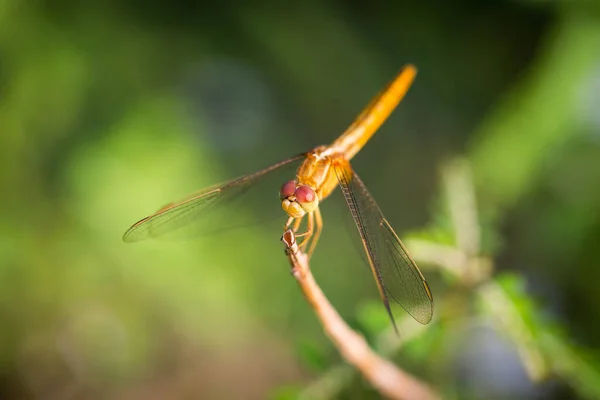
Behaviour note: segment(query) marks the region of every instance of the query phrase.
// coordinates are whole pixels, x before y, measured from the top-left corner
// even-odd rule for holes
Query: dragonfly
[[[349,162],[365,145],[405,96],[416,77],[417,68],[409,63],[403,67],[391,82],[375,96],[348,128],[329,146],[320,146],[255,172],[197,192],[162,208],[157,212],[133,224],[123,235],[124,242],[134,242],[167,234],[198,223],[220,208],[227,208],[234,200],[243,196],[267,177],[291,165],[299,164],[294,179],[288,180],[279,188],[279,200],[287,217],[283,231],[291,230],[297,238],[301,238],[298,248],[310,258],[316,247],[323,228],[323,220],[319,206],[336,188],[340,188],[360,237],[374,279],[382,301],[393,326],[397,330],[390,304],[390,299],[398,304],[419,323],[427,325],[433,317],[433,299],[431,291],[423,275],[364,184]]]

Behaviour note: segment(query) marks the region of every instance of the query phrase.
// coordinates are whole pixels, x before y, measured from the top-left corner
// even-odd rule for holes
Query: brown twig
[[[294,234],[291,230],[287,230],[282,237],[282,241],[286,247],[285,250],[292,267],[292,274],[295,278],[309,303],[314,310],[322,324],[327,335],[338,349],[345,360],[358,369],[367,380],[383,395],[391,399],[414,400],[435,400],[441,398],[423,382],[401,370],[394,364],[375,353],[368,345],[364,338],[355,332],[347,325],[327,299],[314,279],[309,267],[307,256],[299,251]]]

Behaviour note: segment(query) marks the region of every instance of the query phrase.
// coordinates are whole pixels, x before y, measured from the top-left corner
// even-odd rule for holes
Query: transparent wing
[[[280,186],[287,180],[294,179],[291,168],[296,168],[306,155],[300,154],[248,175],[200,191],[188,196],[179,202],[165,206],[157,212],[137,222],[126,231],[123,237],[124,242],[134,242],[150,238],[168,235],[172,237],[191,237],[199,234],[229,229],[238,226],[243,226],[248,222],[236,214],[235,206],[244,206],[257,207],[261,209],[259,213],[263,216],[279,210],[279,215],[284,216],[278,201],[277,192]]]
[[[380,293],[383,302],[393,323],[395,324],[388,300],[390,298],[403,307],[414,319],[423,324],[427,324],[431,320],[433,312],[433,299],[428,285],[424,277],[400,240],[382,213],[372,196],[358,176],[347,163],[336,163],[335,168],[339,184],[358,230],[368,257],[369,263]]]

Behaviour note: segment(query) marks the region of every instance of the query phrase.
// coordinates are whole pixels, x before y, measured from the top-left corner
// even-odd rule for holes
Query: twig
[[[298,400],[322,400],[336,398],[343,389],[350,381],[354,379],[356,370],[351,366],[347,364],[333,366],[323,373],[313,382],[306,387],[298,396]],[[397,354],[400,349],[404,344],[413,340],[421,335],[428,327],[417,323],[407,318],[399,320],[398,330],[403,333],[401,339],[391,327],[375,337],[374,347],[378,353],[385,357]]]
[[[414,400],[436,400],[441,398],[423,382],[401,370],[397,366],[375,353],[368,345],[364,338],[355,332],[347,325],[327,299],[314,279],[309,267],[306,255],[299,251],[294,234],[291,230],[287,230],[282,237],[282,241],[286,247],[285,250],[292,267],[292,274],[295,278],[309,303],[314,310],[322,324],[327,335],[338,349],[345,360],[358,369],[367,380],[383,395],[391,399]]]

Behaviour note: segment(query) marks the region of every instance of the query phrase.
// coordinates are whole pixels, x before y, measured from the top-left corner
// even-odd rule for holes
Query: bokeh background
[[[592,0],[377,2],[305,1],[301,4],[185,1],[0,1],[0,399],[378,398],[377,394],[338,357],[292,279],[279,239],[284,218],[276,195],[282,181],[262,189],[263,195],[230,211],[232,216],[252,223],[189,241],[124,244],[120,238],[130,224],[189,192],[257,169],[335,139],[368,101],[407,61],[418,65],[419,76],[404,102],[352,163],[422,267],[437,301],[434,321],[424,328],[399,310],[400,339],[392,332],[339,195],[324,202],[325,233],[311,265],[316,277],[339,312],[381,352],[450,399],[600,399],[600,311],[598,246],[600,242],[600,2]]]

